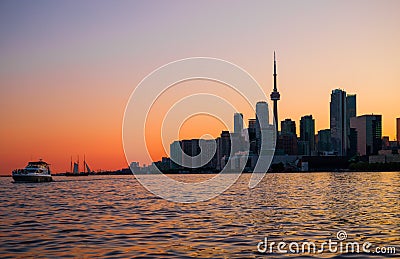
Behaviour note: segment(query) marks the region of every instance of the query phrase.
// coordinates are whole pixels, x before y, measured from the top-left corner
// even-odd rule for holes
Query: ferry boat
[[[15,182],[49,182],[53,181],[48,163],[45,162],[40,159],[41,160],[37,161],[28,162],[28,165],[23,169],[17,169],[12,172],[12,176]]]

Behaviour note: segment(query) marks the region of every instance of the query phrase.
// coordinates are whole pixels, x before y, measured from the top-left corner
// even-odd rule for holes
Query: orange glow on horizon
[[[273,87],[273,52],[276,50],[278,90],[282,98],[278,103],[280,121],[289,118],[295,121],[298,133],[300,117],[311,114],[315,120],[315,131],[329,128],[329,105],[331,90],[342,87],[348,94],[357,94],[357,115],[382,114],[382,135],[396,139],[396,118],[400,117],[398,106],[400,91],[400,50],[399,15],[400,1],[369,1],[362,4],[358,1],[313,1],[307,4],[297,1],[290,4],[284,1],[254,1],[251,5],[244,1],[202,1],[183,4],[172,1],[158,10],[146,1],[125,1],[117,5],[110,2],[99,5],[96,10],[65,1],[57,4],[38,3],[35,8],[13,1],[0,7],[2,22],[0,56],[0,175],[10,175],[13,169],[24,167],[29,160],[42,159],[51,164],[52,172],[64,172],[70,168],[70,157],[85,156],[92,170],[117,170],[128,166],[125,158],[122,141],[122,126],[125,107],[131,93],[140,82],[155,69],[176,60],[193,57],[211,57],[228,61],[244,69],[260,84],[268,99]],[[233,108],[210,98],[206,101],[186,100],[192,104],[187,110],[178,105],[162,128],[162,119],[176,102],[189,95],[207,93],[223,97],[244,115],[244,125],[255,116],[250,104],[244,102],[242,96],[223,84],[205,81],[194,81],[179,84],[162,94],[150,111],[145,134],[152,160],[158,160],[167,154],[170,142],[179,139],[198,138],[207,132],[217,138],[221,131],[233,128]],[[224,121],[225,125],[213,119],[196,116],[186,121],[179,130],[188,109],[212,105]],[[152,162],[143,151],[134,152],[137,162],[148,164]],[[161,132],[165,141],[165,151],[161,144]]]

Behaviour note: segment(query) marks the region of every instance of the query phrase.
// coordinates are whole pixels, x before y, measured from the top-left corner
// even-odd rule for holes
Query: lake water
[[[218,197],[205,202],[190,204],[172,203],[156,197],[141,186],[133,176],[53,177],[56,182],[35,184],[31,183],[12,183],[12,178],[0,178],[0,258],[14,257],[51,258],[68,257],[77,258],[103,257],[116,258],[187,258],[191,257],[214,258],[257,258],[267,256],[258,252],[257,244],[267,238],[271,241],[324,243],[331,239],[337,241],[337,232],[342,229],[348,233],[345,241],[368,242],[374,246],[395,247],[398,257],[400,253],[400,172],[375,173],[314,173],[268,174],[256,188],[248,189],[249,174],[242,175],[236,184]],[[294,256],[340,257],[341,253],[328,251],[317,255],[309,254],[288,254]],[[173,177],[183,180],[194,181],[210,177],[206,175],[178,175]],[[285,257],[288,255],[274,251],[272,257]],[[367,256],[359,254],[345,254],[350,257]],[[378,255],[368,253],[369,257]]]

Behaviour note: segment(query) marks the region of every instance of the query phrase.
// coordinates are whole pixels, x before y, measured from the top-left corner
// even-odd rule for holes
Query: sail
[[[91,171],[87,163],[85,162],[86,171],[89,173],[91,173]]]
[[[79,164],[75,162],[74,163],[73,172],[74,174],[78,174],[79,172]]]

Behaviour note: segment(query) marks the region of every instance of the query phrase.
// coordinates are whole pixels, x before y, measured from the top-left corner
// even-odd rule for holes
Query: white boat
[[[52,180],[51,172],[50,171],[49,164],[45,162],[40,159],[39,161],[28,162],[28,165],[23,169],[17,169],[12,172],[12,176],[15,182],[51,182]]]

